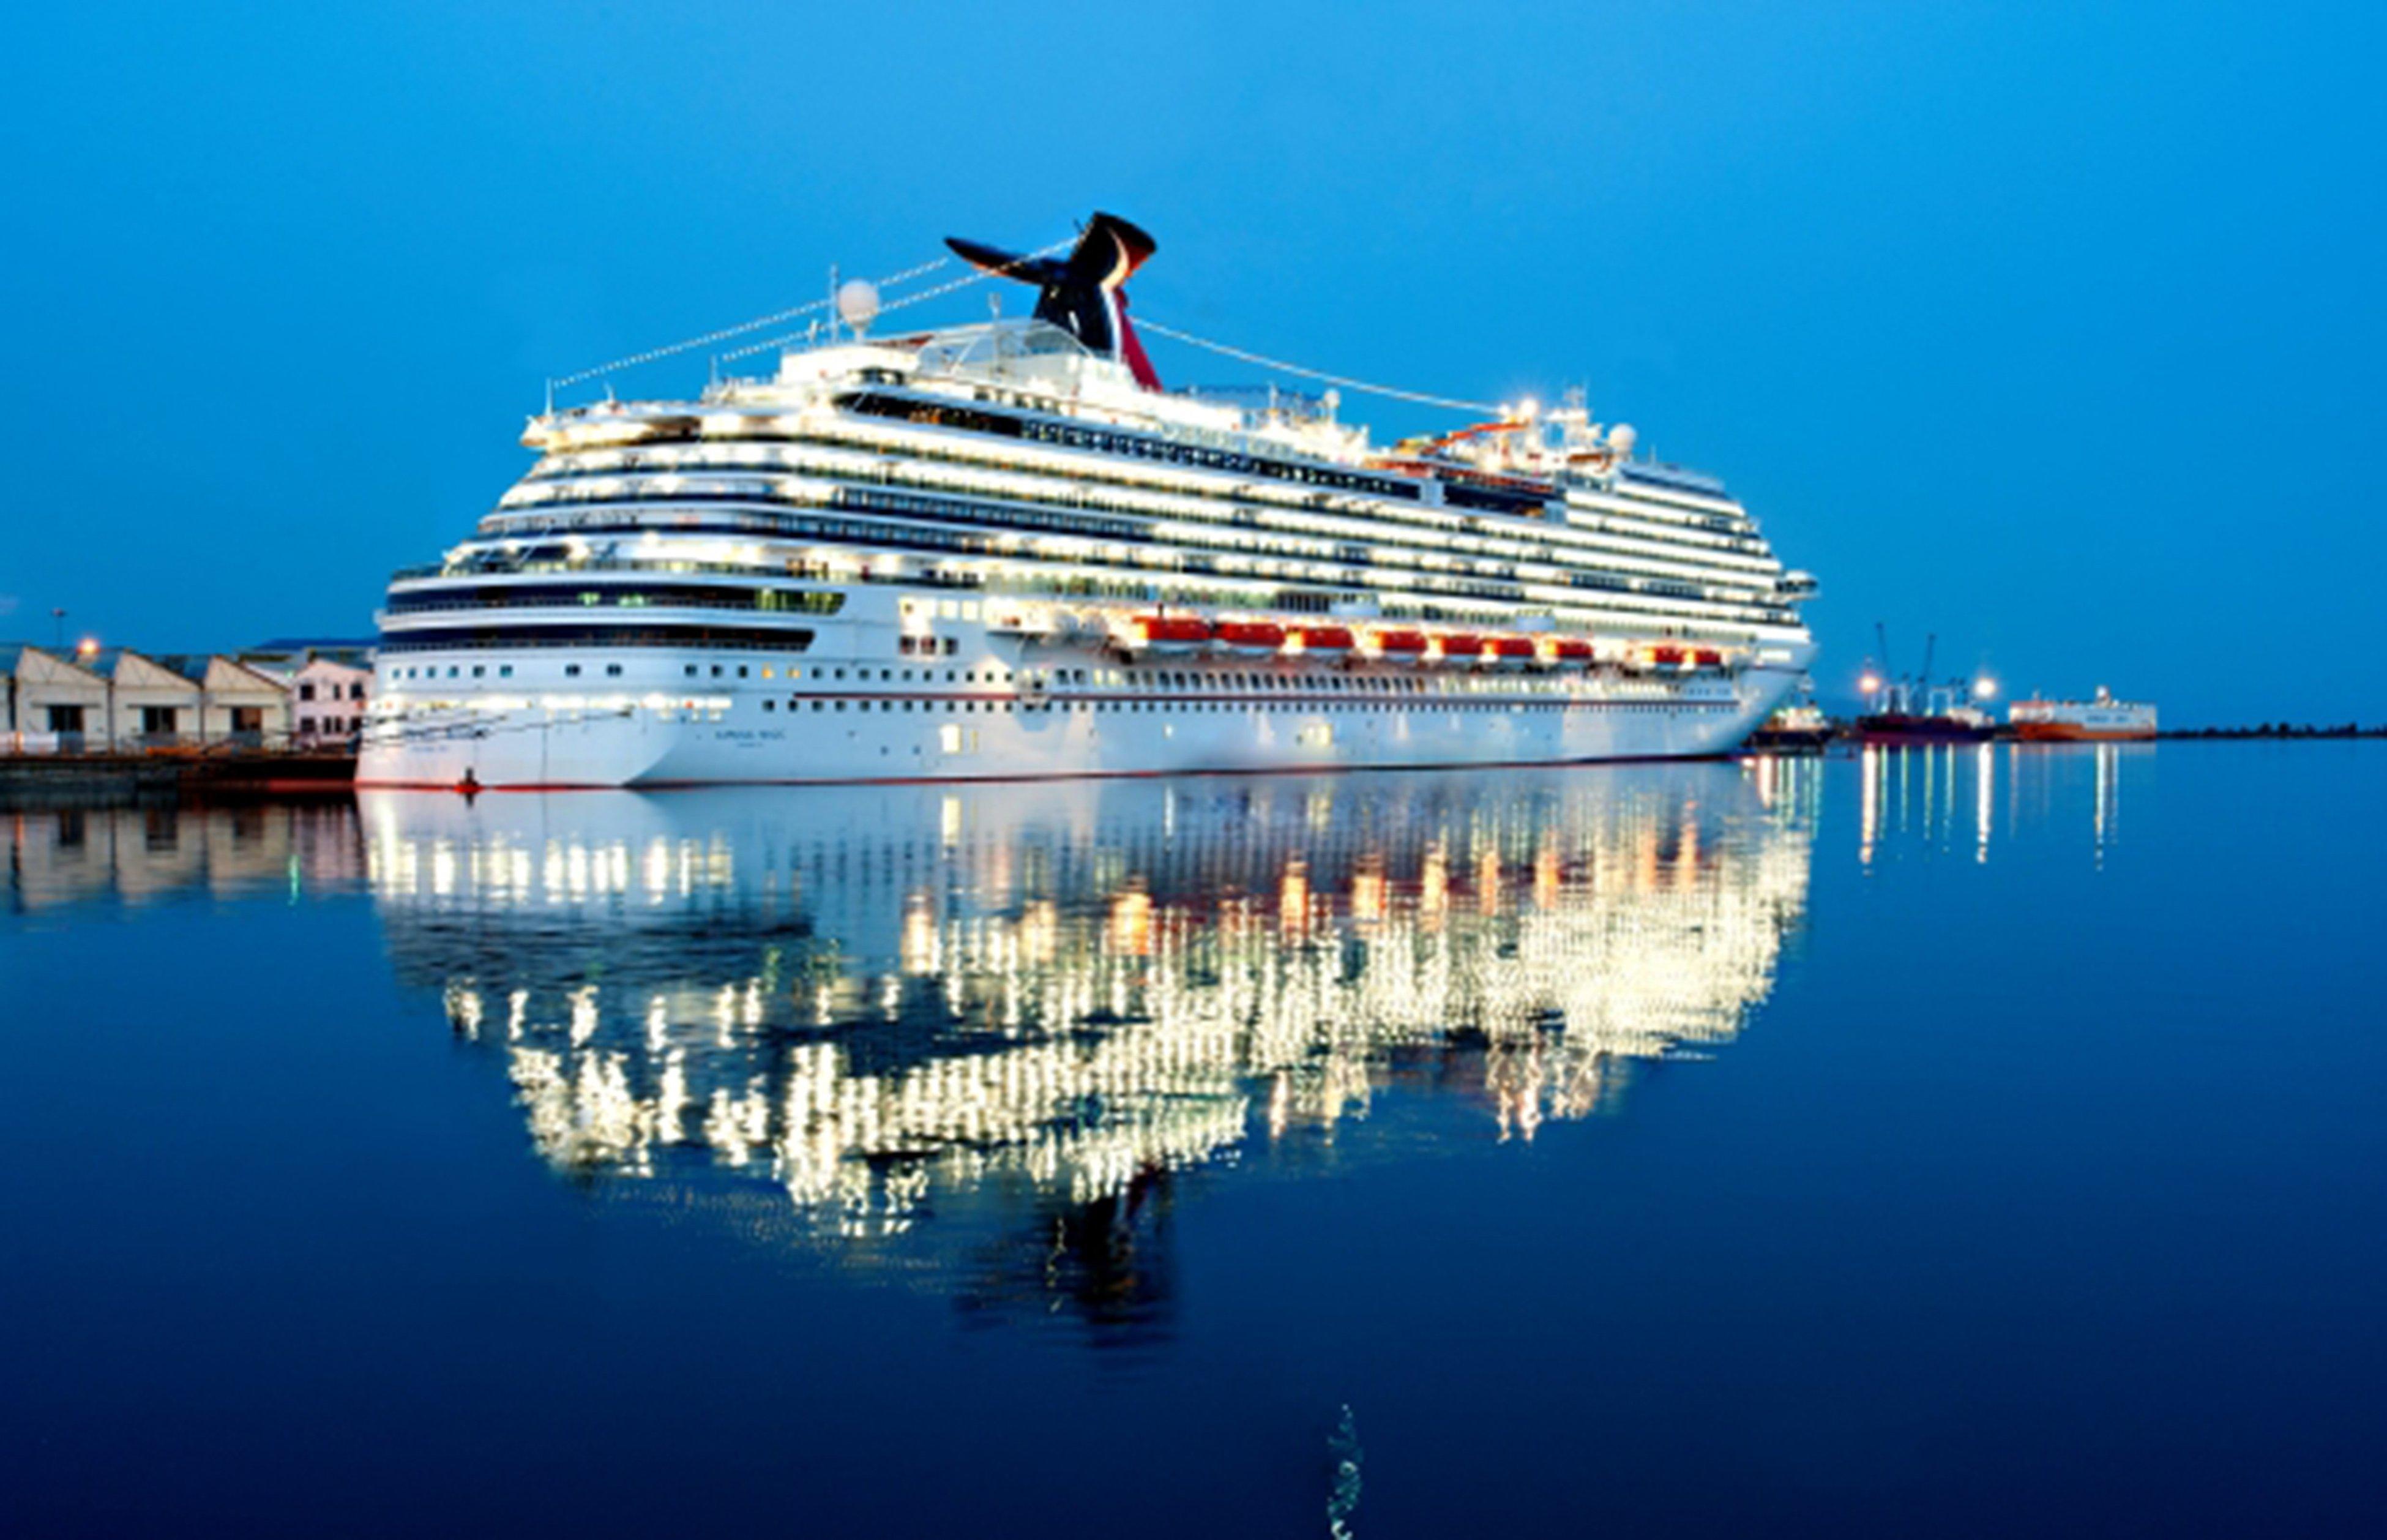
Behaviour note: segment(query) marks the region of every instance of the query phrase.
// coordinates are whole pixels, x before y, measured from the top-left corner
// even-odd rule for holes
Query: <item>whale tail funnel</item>
[[[1095,355],[1125,361],[1140,385],[1156,391],[1162,385],[1129,321],[1123,284],[1156,249],[1156,242],[1137,225],[1113,215],[1097,211],[1067,258],[1019,255],[975,242],[949,237],[946,244],[961,258],[985,271],[1036,285],[1040,290],[1033,317],[1067,331]]]

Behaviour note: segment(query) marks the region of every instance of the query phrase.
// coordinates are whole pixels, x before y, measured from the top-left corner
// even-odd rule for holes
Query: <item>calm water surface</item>
[[[1340,1459],[1357,1535],[2381,1534],[2387,1522],[2387,1054],[2381,953],[2381,744],[2180,744],[1520,774],[541,797],[372,795],[355,806],[11,814],[0,1013],[0,1523],[11,1533],[522,1534],[1323,1534]]]

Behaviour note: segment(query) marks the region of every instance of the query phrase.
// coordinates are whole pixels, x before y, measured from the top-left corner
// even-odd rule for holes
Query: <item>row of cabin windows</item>
[[[1649,539],[1684,546],[1683,560],[1699,561],[1710,553],[1726,551],[1762,556],[1768,550],[1762,539],[1711,514],[1685,525],[1636,511],[1607,508],[1592,513],[1593,522],[1569,521],[1574,529]],[[1468,533],[1522,544],[1526,549],[1479,553],[1492,557],[1558,562],[1558,546],[1532,527],[1531,518],[1541,511],[1543,499],[1531,494],[1453,486],[1445,495],[1452,504],[1521,515],[1520,526],[1485,528],[1479,518],[1462,518],[1459,525]],[[726,476],[767,476],[807,468],[784,459],[777,468],[726,458],[691,461],[684,457],[650,466],[630,454],[620,464],[542,461],[524,483],[551,485],[628,474],[714,473]],[[1120,519],[1103,519],[1081,512],[1076,516],[1084,533],[1118,532],[1157,516],[1150,508],[1104,499],[1102,491],[1043,495],[1015,489],[1003,494],[1004,503],[1107,509],[1136,524],[1123,527]],[[946,486],[903,464],[890,461],[868,473],[883,483],[902,483],[941,491]],[[983,462],[979,458],[949,456],[927,448],[913,448],[914,463],[956,463],[974,467]],[[1254,526],[1259,510],[1238,506],[1231,515],[1237,525]],[[1433,543],[1433,533],[1404,523],[1399,526],[1404,536]],[[1716,536],[1711,540],[1681,540],[1682,535],[1696,530]]]
[[[1240,541],[1184,534],[1160,541],[1148,524],[1013,504],[991,508],[981,500],[841,486],[834,491],[834,506],[857,511],[928,519],[985,528],[991,511],[1001,527],[1026,527],[1143,547],[1163,546],[1184,551],[1187,566],[1199,571],[1210,552],[1265,557],[1281,562],[1329,563],[1358,572],[1371,564],[1400,569],[1406,585],[1440,594],[1513,601],[1522,593],[1513,571],[1520,557],[1469,558],[1480,576],[1487,566],[1503,580],[1474,583],[1426,565],[1426,551],[1399,546],[1383,547],[1370,559],[1325,554],[1246,536]],[[984,553],[998,549],[989,536],[955,535],[940,530],[871,528],[827,519],[798,517],[784,521],[792,533],[896,548]],[[1585,571],[1573,554],[1542,556],[1543,563],[1561,567],[1575,585],[1632,591],[1636,582],[1647,587],[1660,580],[1629,572],[1616,576],[1604,570]],[[1718,586],[1748,589],[1748,596],[1715,602],[1761,603],[1768,575],[1722,568],[1714,574]],[[781,495],[766,486],[746,491],[674,494],[678,501],[777,500]],[[586,501],[641,500],[635,491],[623,500],[609,495]],[[1697,561],[1695,553],[1676,560]]]

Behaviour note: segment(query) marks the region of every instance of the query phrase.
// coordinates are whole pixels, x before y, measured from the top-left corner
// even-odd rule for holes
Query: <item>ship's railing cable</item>
[[[1153,333],[1190,346],[1199,347],[1259,367],[1389,398],[1490,415],[1498,413],[1502,409],[1495,404],[1453,398],[1378,384],[1315,370],[1257,354],[1175,329],[1138,313],[1132,319],[1137,331]]]
[[[998,270],[975,271],[966,275],[898,298],[881,300],[878,314],[922,303],[986,281],[1032,260],[1058,253],[1075,245],[1078,237],[1074,236],[1019,256]],[[803,334],[786,334],[718,354],[717,361],[726,363],[787,346],[801,339]]]
[[[833,297],[823,297],[797,306],[709,333],[590,367],[550,380],[550,388],[562,388],[686,352],[828,308]],[[939,258],[877,281],[882,289],[916,278],[950,264],[952,258]]]

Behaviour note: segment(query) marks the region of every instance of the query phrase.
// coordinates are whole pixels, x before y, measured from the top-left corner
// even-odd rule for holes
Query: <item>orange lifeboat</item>
[[[1720,650],[1703,648],[1695,650],[1692,661],[1696,666],[1704,669],[1721,669],[1724,664],[1724,655]]]
[[[1538,650],[1531,638],[1519,637],[1496,637],[1491,641],[1483,661],[1486,666],[1502,669],[1522,669],[1534,663]]]
[[[1237,656],[1255,657],[1272,655],[1283,647],[1286,637],[1285,628],[1273,623],[1258,622],[1222,622],[1216,625],[1212,638],[1215,650]]]
[[[1594,659],[1594,648],[1588,640],[1572,637],[1547,638],[1542,645],[1541,654],[1544,662],[1551,666],[1566,669],[1580,669],[1588,667]]]
[[[1670,645],[1659,645],[1649,649],[1648,655],[1651,664],[1660,667],[1678,667],[1686,662],[1687,654],[1686,650],[1679,646]]]
[[[1407,664],[1415,663],[1424,660],[1430,643],[1423,633],[1412,630],[1376,631],[1372,637],[1374,651],[1383,662]]]
[[[1458,665],[1473,663],[1484,654],[1484,642],[1474,634],[1445,634],[1437,638],[1433,655],[1438,661]]]
[[[1128,643],[1132,650],[1166,655],[1189,653],[1211,641],[1213,628],[1208,623],[1196,617],[1166,615],[1150,615],[1135,617],[1129,627]]]
[[[1295,628],[1291,634],[1291,639],[1303,653],[1321,654],[1332,657],[1346,654],[1356,646],[1354,635],[1348,628],[1341,626],[1309,626]]]

